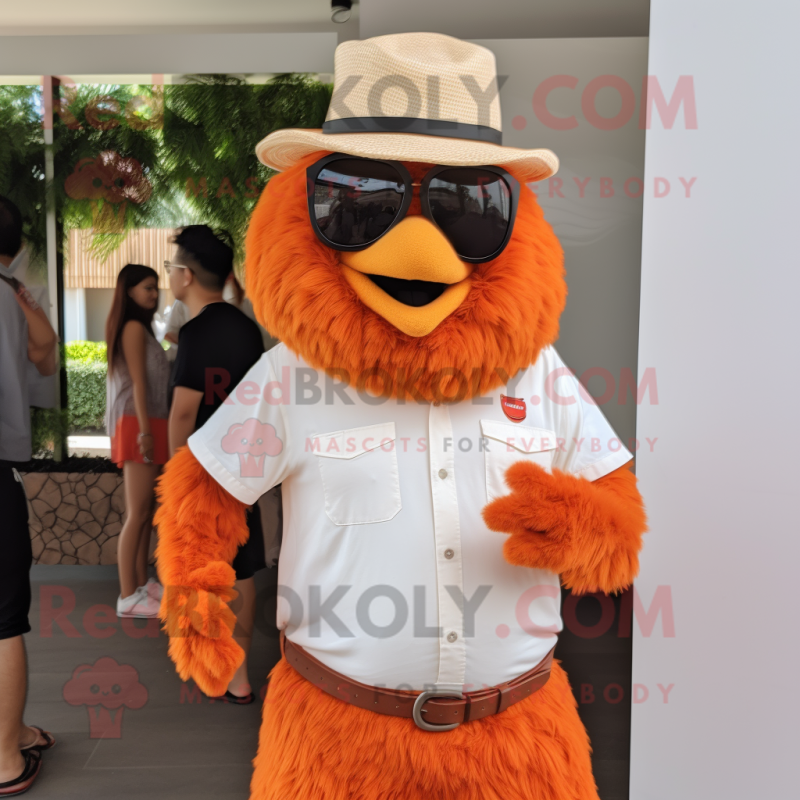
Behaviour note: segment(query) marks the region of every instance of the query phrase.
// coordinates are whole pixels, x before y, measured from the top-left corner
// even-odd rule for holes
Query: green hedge
[[[65,439],[68,435],[84,431],[105,432],[104,421],[106,406],[106,386],[107,364],[106,344],[102,342],[76,341],[63,344],[62,355],[66,368],[68,403],[67,410],[31,408],[32,451],[37,457],[51,455],[55,441]]]
[[[67,374],[69,433],[90,429],[103,430],[106,405],[106,386],[107,364],[100,362],[91,362],[67,361]]]
[[[107,347],[105,342],[79,341],[66,342],[65,349],[67,363],[72,362],[79,362],[84,364],[95,363],[107,364]]]
[[[103,430],[106,402],[107,351],[105,342],[74,341],[65,344],[68,402],[68,433],[86,430]]]

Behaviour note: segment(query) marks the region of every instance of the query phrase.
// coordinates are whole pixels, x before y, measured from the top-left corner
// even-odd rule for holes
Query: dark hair
[[[0,255],[12,257],[18,253],[22,245],[22,232],[23,222],[22,215],[18,207],[9,199],[0,194]]]
[[[138,305],[128,294],[129,290],[149,278],[159,279],[157,273],[149,267],[137,264],[128,264],[120,270],[117,281],[111,308],[106,324],[107,359],[110,373],[119,356],[121,335],[125,324],[130,320],[140,321],[152,336],[152,322],[156,309],[145,309]]]
[[[190,256],[202,269],[196,272],[198,280],[205,288],[219,291],[223,289],[226,280],[233,270],[234,253],[230,234],[225,231],[215,231],[206,225],[191,225],[181,228],[172,240],[179,248]]]

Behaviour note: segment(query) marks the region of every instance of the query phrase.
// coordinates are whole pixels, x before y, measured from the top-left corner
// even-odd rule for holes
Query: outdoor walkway
[[[167,639],[155,621],[119,620],[114,612],[118,591],[116,566],[34,566],[32,571],[33,603],[31,618],[32,632],[25,637],[28,649],[30,681],[26,721],[51,731],[58,744],[44,755],[44,768],[33,789],[26,796],[37,799],[82,800],[89,798],[127,798],[212,800],[247,800],[252,760],[256,752],[262,704],[260,699],[250,706],[235,706],[207,700],[193,683],[183,685],[167,655]],[[274,623],[276,568],[258,572],[259,612],[250,660],[250,678],[256,692],[263,692],[268,672],[281,656]],[[107,676],[116,672],[121,676],[117,685]]]
[[[29,656],[30,684],[26,720],[53,732],[59,743],[44,755],[44,769],[28,797],[37,800],[181,800],[247,800],[262,708],[260,699],[250,706],[235,706],[207,700],[193,683],[182,684],[167,654],[167,640],[155,621],[119,621],[114,612],[118,591],[116,566],[33,566],[33,604],[31,616],[32,632],[26,636]],[[594,749],[594,771],[603,800],[628,800],[630,705],[619,701],[624,687],[630,686],[630,631],[622,629],[619,597],[615,599],[617,622],[603,635],[578,635],[567,626],[560,636],[558,656],[569,673]],[[277,568],[257,572],[258,612],[249,669],[254,691],[263,693],[270,668],[280,659],[279,642],[274,623]],[[601,622],[598,604],[588,601],[570,614],[589,631]],[[117,693],[111,680],[99,677],[98,671],[120,673]],[[659,702],[661,693],[652,685],[650,702]]]
[[[87,456],[93,457],[100,456],[109,458],[111,448],[110,441],[110,437],[102,435],[70,435],[68,438],[68,451],[69,455]]]

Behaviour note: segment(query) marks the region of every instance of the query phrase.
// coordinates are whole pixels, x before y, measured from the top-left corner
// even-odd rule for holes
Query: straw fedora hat
[[[502,146],[501,116],[494,54],[486,48],[439,33],[420,32],[384,35],[361,41],[353,40],[340,44],[335,51],[335,77],[331,102],[322,129],[283,129],[272,132],[255,147],[259,161],[278,171],[286,170],[310,153],[323,150],[370,158],[423,162],[456,166],[496,165],[510,168],[526,182],[542,180],[557,172],[559,160],[549,149],[522,149]]]

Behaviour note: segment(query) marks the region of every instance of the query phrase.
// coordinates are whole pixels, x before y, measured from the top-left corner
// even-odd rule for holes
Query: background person
[[[170,361],[173,363],[177,355],[180,330],[183,326],[190,318],[188,310],[184,303],[176,299],[173,303],[171,307],[166,321],[167,323],[164,339],[170,344],[167,354]]]
[[[118,541],[118,566],[120,585],[117,614],[122,617],[156,616],[163,588],[153,579],[146,578],[155,498],[155,483],[161,468],[168,458],[168,436],[167,432],[169,365],[166,354],[154,335],[152,322],[159,298],[157,272],[146,266],[128,263],[119,273],[112,306],[106,325],[108,356],[107,402],[107,430],[111,440],[111,460],[123,468],[126,509],[126,519]]]
[[[41,751],[55,744],[52,736],[38,728],[25,725],[23,719],[27,686],[27,667],[23,635],[31,630],[28,618],[31,596],[29,573],[32,561],[27,500],[18,469],[31,459],[31,445],[28,376],[29,363],[42,375],[53,375],[57,368],[57,337],[44,311],[9,269],[22,248],[22,216],[15,204],[0,195],[0,512],[2,516],[0,533],[0,794],[21,793],[31,786],[41,767]]]
[[[232,272],[225,284],[223,291],[223,299],[234,305],[259,326],[265,351],[278,344],[278,340],[274,337],[260,324],[256,318],[252,303],[246,295],[243,288]],[[173,362],[177,354],[179,334],[182,327],[190,318],[189,311],[184,303],[176,299],[171,307],[167,322],[166,332],[164,338],[171,345],[168,351],[168,356]]]
[[[23,239],[21,248],[4,270],[4,274],[17,279],[23,283],[35,302],[45,310],[45,315],[50,307],[48,287],[42,283],[42,272],[41,265],[31,260],[31,250]],[[47,408],[56,408],[59,404],[57,376],[57,370],[51,375],[42,375],[30,360],[27,365],[29,402],[32,407]]]
[[[282,488],[278,485],[260,497],[255,506],[259,514],[263,538],[266,564],[270,567],[277,565],[280,550],[282,534]],[[252,303],[232,271],[226,282],[223,291],[223,299],[235,306],[258,325],[266,352],[280,342],[274,337],[257,321]],[[172,363],[176,359],[178,351],[178,340],[181,328],[190,318],[189,310],[184,303],[176,299],[173,304],[168,315],[165,339],[171,344],[167,354]]]
[[[224,377],[227,392],[231,392],[265,351],[259,326],[236,307],[224,300],[223,293],[233,269],[233,250],[229,243],[205,225],[192,225],[181,229],[174,239],[176,250],[173,262],[167,265],[171,289],[176,298],[186,306],[191,319],[180,329],[178,352],[171,378],[171,403],[169,421],[170,455],[186,444],[189,436],[206,422],[223,402],[220,391],[206,392],[207,380],[217,384]],[[232,565],[236,574],[235,588],[239,596],[229,605],[238,618],[234,638],[244,651],[245,659],[230,682],[225,696],[232,702],[251,703],[254,699],[247,673],[247,656],[250,646],[254,621],[256,596],[254,573],[266,566],[261,521],[257,508],[253,507],[246,512],[250,535],[246,544],[241,547]]]

